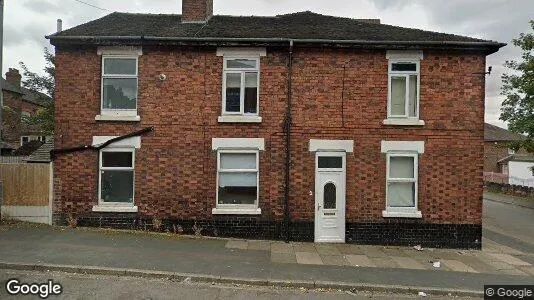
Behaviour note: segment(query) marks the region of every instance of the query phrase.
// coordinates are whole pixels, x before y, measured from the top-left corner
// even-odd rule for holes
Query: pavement
[[[346,290],[361,290],[411,292],[423,291],[437,295],[481,295],[484,284],[496,283],[505,284],[528,284],[534,281],[534,273],[531,264],[509,252],[505,245],[491,244],[486,251],[462,251],[439,249],[424,249],[420,251],[407,247],[389,247],[354,245],[315,245],[311,243],[292,243],[187,237],[170,234],[158,234],[145,232],[92,229],[76,229],[19,223],[0,226],[0,269],[45,270],[108,275],[126,275],[159,278],[191,278],[198,282],[217,282],[266,286],[270,285],[312,288],[332,288]],[[442,262],[440,268],[433,268],[429,260]]]
[[[501,195],[485,194],[482,250],[466,250],[401,247],[342,244],[287,243],[275,241],[248,240],[194,237],[160,233],[82,228],[75,229],[25,223],[7,223],[0,226],[0,270],[47,271],[116,276],[132,276],[159,279],[187,280],[197,283],[242,284],[257,286],[281,286],[312,289],[327,288],[349,291],[362,291],[412,293],[422,291],[435,295],[482,296],[483,284],[532,284],[534,280],[534,240],[530,233],[534,220],[534,209],[527,208],[521,200]]]

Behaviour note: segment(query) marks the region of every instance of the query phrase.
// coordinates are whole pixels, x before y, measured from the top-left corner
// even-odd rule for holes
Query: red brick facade
[[[403,127],[382,125],[387,110],[388,66],[385,50],[307,49],[297,47],[294,54],[292,83],[293,105],[292,109],[290,193],[289,201],[291,221],[313,222],[315,210],[313,197],[315,170],[314,154],[309,151],[309,139],[354,139],[354,153],[347,153],[346,222],[391,222],[381,216],[385,207],[386,173],[385,155],[380,151],[381,140],[425,141],[425,149],[419,160],[419,207],[424,217],[417,222],[428,224],[481,224],[482,200],[484,96],[485,76],[473,74],[485,71],[485,55],[481,53],[451,52],[423,49],[424,58],[421,62],[420,118],[426,122],[422,127]],[[287,70],[288,56],[285,50],[267,48],[267,56],[261,58],[260,115],[264,120],[259,124],[218,124],[217,117],[221,115],[222,57],[216,56],[216,48],[188,48],[144,47],[139,60],[139,90],[138,111],[141,121],[130,123],[94,121],[100,111],[101,59],[95,47],[78,48],[56,47],[56,149],[90,144],[93,136],[119,136],[152,125],[155,131],[141,137],[141,148],[136,151],[135,180],[135,203],[139,208],[138,216],[195,220],[219,219],[211,213],[216,197],[216,153],[211,150],[212,138],[235,137],[265,138],[265,151],[260,151],[260,168],[259,205],[263,214],[251,218],[268,221],[281,221],[284,215],[285,141],[284,124],[287,96]],[[58,156],[54,164],[55,192],[54,213],[79,215],[90,214],[92,206],[98,203],[98,165],[96,152],[88,151]],[[157,80],[160,73],[167,74],[167,81]]]
[[[10,91],[3,90],[3,98],[4,104],[2,120],[3,124],[2,136],[3,140],[11,145],[16,148],[20,144],[21,128],[21,121],[22,99],[22,94]]]

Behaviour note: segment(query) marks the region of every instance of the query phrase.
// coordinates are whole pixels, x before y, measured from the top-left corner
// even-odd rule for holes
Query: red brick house
[[[500,127],[486,123],[484,125],[484,172],[503,173],[508,173],[503,171],[503,165],[499,164],[499,162],[505,159],[516,154],[516,151],[508,148],[507,144],[515,141],[519,141],[525,138],[518,134],[512,132]],[[528,154],[525,150],[521,149],[517,152],[520,154],[526,155]]]
[[[497,42],[380,24],[379,20],[348,19],[305,12],[268,17],[212,16],[212,0],[183,0],[183,15],[159,15],[115,13],[47,37],[56,48],[56,117],[54,174],[55,178],[54,221],[63,225],[70,216],[77,218],[79,225],[143,228],[161,219],[165,229],[192,232],[194,227],[206,235],[330,242],[385,244],[415,244],[478,248],[481,244],[482,180],[484,141],[485,57],[504,45]]]
[[[40,140],[44,142],[46,140],[46,136],[40,127],[35,125],[28,125],[22,122],[22,116],[25,115],[29,116],[36,113],[38,109],[46,106],[51,99],[50,97],[39,92],[27,89],[21,86],[21,76],[18,69],[10,68],[6,75],[6,79],[1,78],[1,83],[4,103],[2,125],[2,133],[0,139],[5,143],[2,147],[3,150],[9,150],[16,149],[24,143],[34,140]],[[3,151],[4,155],[10,151]]]

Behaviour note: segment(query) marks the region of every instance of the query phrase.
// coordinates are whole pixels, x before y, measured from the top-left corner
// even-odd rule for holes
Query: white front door
[[[316,159],[315,198],[315,242],[332,242],[345,243],[345,192],[346,174],[345,167],[346,165],[344,152],[316,152]]]

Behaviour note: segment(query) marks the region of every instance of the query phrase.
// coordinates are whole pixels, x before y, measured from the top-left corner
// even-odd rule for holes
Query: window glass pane
[[[109,58],[104,58],[104,74],[113,74],[136,75],[136,65],[137,67],[136,59],[129,59]]]
[[[251,173],[220,173],[219,176],[218,198],[219,204],[255,204],[257,197],[257,175],[256,171]]]
[[[106,170],[101,172],[101,197],[102,201],[107,202],[133,202],[133,193],[134,171],[112,171]]]
[[[390,158],[390,169],[389,178],[414,178],[414,158],[412,157],[394,156]]]
[[[257,113],[257,96],[258,90],[257,86],[258,80],[258,72],[249,72],[245,74],[245,90],[244,109],[244,113]]]
[[[335,209],[336,207],[336,186],[332,183],[328,183],[324,186],[323,197],[323,205],[324,209]]]
[[[256,153],[220,153],[220,169],[256,169]]]
[[[132,159],[133,153],[131,152],[111,152],[103,151],[102,154],[102,166],[105,167],[133,167],[132,164]]]
[[[392,66],[392,71],[417,71],[417,68],[415,63],[393,63]]]
[[[321,168],[342,168],[342,157],[326,156],[320,156],[318,159],[318,167]]]
[[[392,183],[388,183],[388,205],[391,207],[415,207],[415,183],[411,182],[407,183],[400,183],[394,182]]]
[[[240,112],[240,103],[241,81],[241,73],[226,73],[226,112]]]
[[[418,84],[417,75],[410,75],[409,78],[409,116],[411,117],[415,117],[416,115],[417,101],[417,86]]]
[[[406,77],[391,77],[391,115],[405,115],[405,108],[406,86]]]
[[[104,78],[103,81],[104,86],[103,89],[103,109],[136,109],[137,91],[137,79],[135,78],[122,79],[114,78]]]
[[[256,68],[256,64],[257,62],[256,60],[240,59],[235,59],[231,60],[227,60],[227,68]]]

